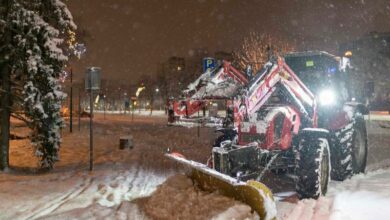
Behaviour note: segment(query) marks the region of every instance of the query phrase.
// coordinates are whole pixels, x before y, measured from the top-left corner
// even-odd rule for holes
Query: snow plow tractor
[[[297,195],[301,198],[317,198],[326,193],[329,179],[340,180],[345,180],[354,174],[364,172],[367,158],[367,134],[363,115],[367,113],[365,106],[359,103],[352,102],[347,89],[348,77],[348,69],[344,59],[336,57],[325,52],[303,52],[287,54],[284,58],[273,57],[256,76],[234,98],[234,129],[220,129],[224,133],[215,142],[208,165],[219,174],[229,176],[241,182],[252,180],[261,182],[267,171],[277,171],[273,173],[290,173],[295,182]],[[218,178],[218,175],[208,173],[200,178],[193,178],[202,184],[203,178]],[[264,196],[269,190],[263,185],[263,192],[256,196]]]
[[[223,117],[218,117],[210,114],[206,117],[206,109],[210,107],[209,102],[218,102],[222,101],[226,105],[231,105],[230,102],[236,92],[248,83],[247,76],[236,69],[228,61],[223,61],[220,66],[212,70],[208,70],[192,83],[183,92],[184,100],[171,100],[168,104],[168,125],[184,125],[201,123],[210,125],[221,126],[223,123]]]

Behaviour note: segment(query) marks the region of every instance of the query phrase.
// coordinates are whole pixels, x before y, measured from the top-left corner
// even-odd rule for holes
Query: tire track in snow
[[[102,192],[99,196],[97,203],[102,206],[109,207],[117,206],[117,210],[123,201],[131,201],[138,198],[147,196],[151,194],[156,188],[160,184],[166,179],[166,175],[162,175],[151,170],[144,169],[139,166],[135,166],[127,171],[121,173],[106,180],[102,188]]]
[[[280,218],[283,220],[302,220],[323,219],[329,219],[331,212],[333,200],[325,197],[321,197],[317,200],[311,199],[306,199],[299,201],[290,213],[286,213]]]
[[[132,200],[150,195],[156,188],[159,185],[167,178],[163,175],[159,175],[153,172],[154,171],[144,170],[138,170],[138,174],[132,179],[129,185],[129,188],[125,195],[125,200],[131,201]]]
[[[40,205],[38,206],[39,208],[35,210],[26,217],[24,218],[27,219],[36,219],[50,214],[59,208],[70,200],[75,198],[81,194],[92,185],[93,179],[94,178],[87,178],[82,181],[82,183],[76,189],[71,191],[65,195],[62,196],[57,199],[55,199],[48,203],[42,206]]]
[[[92,185],[93,181],[94,178],[88,178],[87,183],[87,185],[81,188],[77,193],[69,194],[69,196],[63,200],[63,202],[53,210],[50,212],[53,212],[59,209],[60,208],[72,199],[76,198],[77,197],[83,193]]]
[[[139,175],[140,170],[140,166],[138,165],[136,169],[135,173],[133,177],[130,181],[129,184],[129,188],[127,192],[127,193],[131,192],[134,186],[134,183],[137,179]]]

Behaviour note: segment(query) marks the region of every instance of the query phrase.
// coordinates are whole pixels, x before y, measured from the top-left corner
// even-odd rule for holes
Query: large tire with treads
[[[364,172],[365,170],[367,158],[367,136],[364,119],[361,115],[357,115],[352,122],[343,128],[335,132],[332,139],[331,158],[332,165],[331,178],[334,180],[342,181],[350,177],[354,174]]]
[[[298,195],[301,199],[308,198],[312,198],[317,199],[321,195],[327,194],[326,193],[329,181],[330,169],[330,155],[329,146],[327,138],[323,137],[318,137],[305,134],[299,142],[297,155],[296,160],[297,163],[296,172],[297,177],[296,188]]]

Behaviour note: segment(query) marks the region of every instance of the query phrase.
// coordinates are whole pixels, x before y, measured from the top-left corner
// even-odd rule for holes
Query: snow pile
[[[167,179],[167,181],[158,188],[151,196],[140,201],[142,208],[146,215],[152,219],[238,219],[257,219],[259,218],[257,214],[252,214],[250,207],[233,199],[213,193],[208,193],[200,190],[195,187],[190,179],[183,175],[176,175]]]
[[[99,205],[107,207],[113,207],[119,205],[124,201],[131,201],[137,198],[148,196],[157,188],[157,185],[161,184],[167,177],[156,173],[151,172],[144,170],[136,169],[132,169],[132,170],[122,173],[114,178],[110,177],[103,183],[98,184],[97,189],[98,195],[94,198]]]

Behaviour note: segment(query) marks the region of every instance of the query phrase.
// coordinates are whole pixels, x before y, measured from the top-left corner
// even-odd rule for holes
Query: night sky
[[[85,67],[90,66],[101,66],[104,78],[117,79],[123,79],[133,83],[143,74],[155,74],[160,63],[172,56],[190,57],[195,49],[200,48],[206,48],[211,52],[218,50],[231,51],[240,46],[240,42],[251,31],[268,34],[281,37],[291,42],[295,42],[300,50],[311,49],[318,49],[334,52],[339,44],[349,40],[353,40],[371,31],[386,32],[390,31],[390,0],[236,0],[67,0],[67,4],[81,33],[80,40],[87,44],[87,52],[81,60],[72,64],[77,79],[84,77]]]

